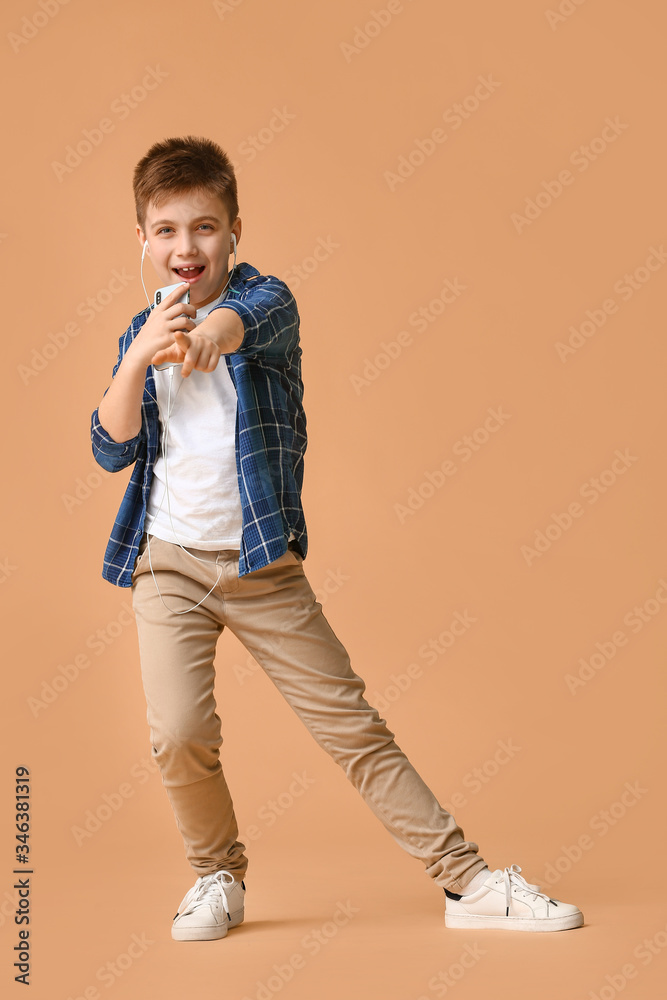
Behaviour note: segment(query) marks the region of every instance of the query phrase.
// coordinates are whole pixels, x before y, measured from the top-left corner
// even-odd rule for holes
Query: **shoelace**
[[[203,904],[213,902],[221,898],[227,919],[231,919],[228,903],[224,887],[232,884],[235,878],[225,870],[220,870],[209,875],[200,877],[194,887],[189,891],[192,895],[188,902],[186,909],[180,909],[175,916],[182,916],[187,913],[193,912],[196,907]],[[227,875],[228,881],[223,877]]]
[[[548,895],[539,891],[539,886],[535,884],[531,884],[526,881],[524,877],[519,874],[522,870],[520,866],[513,864],[503,869],[503,873],[506,901],[506,916],[509,915],[511,900],[511,890],[513,885],[521,891],[527,891],[546,900],[547,906],[547,915],[548,917],[550,898]]]

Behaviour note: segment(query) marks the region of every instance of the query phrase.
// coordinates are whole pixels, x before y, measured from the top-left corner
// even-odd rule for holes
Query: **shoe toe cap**
[[[182,928],[190,928],[188,929],[216,927],[224,924],[227,916],[224,914],[219,915],[213,912],[210,907],[199,907],[193,911],[174,918],[174,924]]]
[[[563,915],[567,915],[574,914],[580,912],[579,908],[574,904],[564,902],[559,900],[555,900],[557,907],[558,911]]]

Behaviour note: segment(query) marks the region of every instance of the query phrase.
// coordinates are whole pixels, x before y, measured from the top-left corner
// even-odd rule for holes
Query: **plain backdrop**
[[[569,998],[654,1000],[665,975],[667,928],[660,844],[664,827],[664,652],[666,619],[664,312],[667,260],[664,197],[665,9],[657,0],[449,4],[421,0],[155,3],[13,0],[3,6],[3,193],[0,219],[3,290],[1,607],[3,612],[0,833],[0,979],[4,996],[23,995],[15,970],[15,770],[30,768],[32,998],[252,1000],[358,997],[388,1000]],[[90,417],[110,381],[119,338],[144,305],[131,183],[134,166],[156,139],[189,134],[215,139],[236,162],[243,229],[238,258],[287,281],[299,304],[308,435],[303,498],[310,539],[304,570],[331,624],[402,748],[493,869],[519,863],[527,880],[583,908],[586,927],[557,934],[447,931],[444,894],[394,842],[332,760],[318,746],[235,637],[225,631],[218,646],[216,695],[223,726],[222,758],[250,859],[245,924],[220,942],[185,944],[170,940],[170,920],[193,877],[159,774],[153,771],[130,593],[101,579],[103,553],[131,470],[107,475],[91,456]],[[148,259],[143,272],[150,295],[158,284]]]

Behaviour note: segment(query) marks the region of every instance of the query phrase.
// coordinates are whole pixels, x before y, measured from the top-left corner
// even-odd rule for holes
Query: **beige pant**
[[[198,876],[224,868],[241,880],[249,863],[241,843],[232,800],[220,763],[221,721],[216,711],[214,660],[217,640],[226,625],[258,662],[322,748],[332,756],[397,843],[425,865],[426,873],[440,886],[459,892],[486,863],[450,814],[441,805],[397,745],[383,718],[364,698],[365,683],[351,668],[349,656],[327,621],[304,574],[302,558],[293,548],[264,568],[239,577],[239,550],[208,551],[182,548],[151,534],[150,560],[164,604],[156,591],[144,532],[132,577],[132,591],[152,748],[186,848],[186,857]],[[200,602],[222,571],[218,585],[196,610],[174,615]]]

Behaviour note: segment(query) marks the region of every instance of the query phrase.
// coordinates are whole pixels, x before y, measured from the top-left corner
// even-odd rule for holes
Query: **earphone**
[[[171,513],[168,484],[167,449],[167,441],[169,426],[169,420],[172,412],[171,399],[171,393],[173,381],[174,366],[170,365],[169,391],[167,405],[167,412],[162,441],[162,448],[165,472],[165,491],[153,520],[155,520],[162,507],[165,495],[167,498],[170,524],[175,537],[178,538],[174,527]],[[222,567],[218,567],[218,576],[214,584],[200,602],[192,607],[179,612],[167,607],[159,590],[153,569],[150,550],[150,532],[147,532],[147,543],[150,568],[158,595],[164,607],[173,614],[183,614],[198,608],[219,583],[222,572]],[[234,255],[234,264],[221,294],[226,293],[236,266],[237,242],[236,235],[231,233],[232,244]],[[143,247],[141,261],[141,277],[142,283],[149,307],[152,308],[152,304],[149,299],[143,277],[143,262],[149,243],[146,238]],[[208,561],[199,558],[188,552],[189,555],[201,562]],[[177,543],[186,553],[187,550],[177,538]],[[159,406],[158,401],[148,392],[151,399]],[[154,371],[162,371],[166,368],[154,368]],[[183,380],[182,378],[176,396],[180,390]]]

